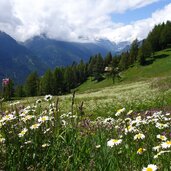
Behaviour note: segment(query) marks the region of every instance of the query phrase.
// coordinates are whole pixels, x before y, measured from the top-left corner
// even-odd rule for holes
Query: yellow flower
[[[145,151],[147,150],[143,148],[139,148],[137,151],[137,154],[141,154]]]

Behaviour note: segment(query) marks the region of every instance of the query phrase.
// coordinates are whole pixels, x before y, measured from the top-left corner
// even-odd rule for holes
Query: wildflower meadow
[[[171,170],[171,131],[170,127],[171,121],[171,114],[167,112],[151,110],[139,113],[124,107],[115,111],[108,117],[91,117],[91,115],[84,112],[82,106],[79,106],[77,110],[70,111],[63,113],[60,106],[59,99],[51,96],[52,95],[46,95],[45,97],[37,100],[30,105],[24,106],[19,102],[11,104],[6,111],[1,111],[0,124],[0,143],[1,147],[0,160],[0,166],[1,170],[62,170],[89,170],[94,171],[98,170],[105,171],[132,171],[130,170],[139,171],[153,171],[158,170],[167,171]],[[46,102],[47,106],[43,106]]]

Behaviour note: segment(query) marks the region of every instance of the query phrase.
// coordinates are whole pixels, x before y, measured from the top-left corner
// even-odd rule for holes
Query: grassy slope
[[[124,73],[123,74],[124,79],[128,81],[145,80],[150,79],[148,78],[161,77],[166,77],[171,75],[171,49],[167,49],[162,51],[157,52],[154,56],[154,60],[153,63],[145,66],[136,66],[129,69]]]
[[[140,66],[136,64],[136,65],[130,68],[126,71],[122,73],[122,80],[120,83],[116,83],[116,85],[121,84],[125,84],[131,82],[142,81],[146,81],[152,79],[150,78],[163,77],[171,76],[171,49],[167,49],[162,51],[157,52],[154,56],[154,60],[152,63],[145,66]],[[76,90],[81,93],[86,91],[90,92],[95,91],[97,91],[102,88],[106,87],[113,86],[112,80],[110,79],[106,79],[98,83],[94,82],[89,79]]]

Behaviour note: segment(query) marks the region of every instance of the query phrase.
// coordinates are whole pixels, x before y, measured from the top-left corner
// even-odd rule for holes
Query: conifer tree
[[[112,55],[110,51],[106,56],[104,60],[104,65],[105,67],[110,65],[112,62]]]
[[[42,78],[41,83],[42,88],[41,86],[42,90],[42,94],[44,95],[49,94],[54,94],[54,75],[53,75],[51,70],[49,68],[49,71],[48,69]]]
[[[32,73],[28,76],[26,80],[25,87],[26,96],[37,96],[38,94],[39,82],[39,78],[37,72],[34,72]]]
[[[18,85],[15,90],[15,97],[24,97],[25,95],[24,87],[22,85]]]
[[[131,65],[136,61],[138,54],[138,40],[137,39],[133,41],[131,45],[130,53],[129,60],[129,65]]]
[[[139,49],[138,56],[138,60],[140,64],[141,65],[145,65],[146,61],[146,58],[151,56],[152,52],[151,46],[148,40],[144,40],[146,41],[143,41],[142,45]]]
[[[73,84],[73,79],[72,68],[71,67],[67,67],[66,69],[65,67],[64,74],[64,79],[65,91],[70,92],[71,89]]]
[[[56,68],[54,72],[54,93],[55,95],[59,95],[62,94],[64,85],[64,73],[63,73],[61,68]]]
[[[161,42],[161,38],[160,40],[161,34],[161,33],[165,25],[164,23],[162,24],[156,25],[153,29],[148,35],[147,39],[150,44],[151,44],[152,52],[155,53],[153,52],[158,51],[162,49]]]
[[[122,53],[121,58],[119,63],[119,67],[121,71],[122,71],[128,68],[129,64],[129,54],[127,51],[126,53]]]
[[[161,32],[160,39],[161,45],[161,49],[167,48],[168,45],[171,44],[171,22],[170,21],[166,21],[168,22],[164,25],[164,27]]]

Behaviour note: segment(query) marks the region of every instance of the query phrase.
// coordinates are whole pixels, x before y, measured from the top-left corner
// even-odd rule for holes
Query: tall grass
[[[127,111],[125,108],[109,113],[108,106],[102,111],[107,113],[111,117],[93,117],[81,109],[81,105],[78,111],[73,107],[73,112],[63,113],[59,101],[55,102],[51,96],[46,96],[45,100],[41,99],[28,106],[22,107],[21,104],[14,104],[10,106],[8,111],[3,111],[0,120],[0,140],[1,144],[0,167],[4,170],[62,170],[99,170],[103,171],[114,170],[118,171],[129,170],[141,170],[150,164],[154,164],[160,170],[170,170],[171,162],[170,157],[171,159],[171,131],[170,129],[171,117],[170,113],[165,113],[156,111],[152,111],[139,113],[131,111]],[[42,101],[46,101],[46,107],[42,106],[45,103]],[[74,105],[77,102],[71,103]]]

